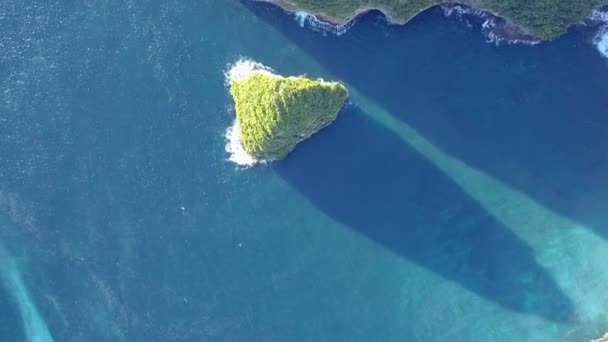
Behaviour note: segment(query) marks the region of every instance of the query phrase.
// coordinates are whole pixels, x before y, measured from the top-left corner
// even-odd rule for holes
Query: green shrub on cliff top
[[[327,82],[317,81],[301,77],[291,77],[287,78],[262,72],[255,72],[242,79],[232,81],[230,85],[230,91],[235,102],[237,118],[241,132],[241,142],[246,152],[257,160],[282,159],[295,148],[296,144],[307,138],[333,121],[346,100],[348,93],[344,85],[338,82]]]

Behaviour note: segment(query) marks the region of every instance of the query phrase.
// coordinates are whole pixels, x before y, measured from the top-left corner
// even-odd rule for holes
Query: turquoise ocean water
[[[489,44],[480,32],[480,20],[444,16],[439,8],[428,10],[403,27],[388,27],[377,13],[362,18],[345,34],[338,36],[317,31],[272,6],[237,0],[71,1],[15,0],[0,4],[0,341],[501,341],[587,341],[608,331],[608,64],[593,43],[597,27],[577,27],[554,42],[534,46]],[[350,102],[333,125],[300,146],[285,161],[242,170],[227,160],[225,133],[235,117],[223,74],[240,58],[256,60],[284,74],[344,80],[351,90]]]

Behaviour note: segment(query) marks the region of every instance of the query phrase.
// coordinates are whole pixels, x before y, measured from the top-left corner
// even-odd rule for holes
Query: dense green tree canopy
[[[231,81],[230,91],[234,99],[237,117],[241,132],[241,141],[244,149],[249,155],[258,160],[270,160],[283,158],[295,148],[296,144],[313,134],[333,121],[346,100],[348,94],[344,84],[337,82],[328,82],[312,80],[304,77],[283,77],[264,72],[255,72],[245,78]]]

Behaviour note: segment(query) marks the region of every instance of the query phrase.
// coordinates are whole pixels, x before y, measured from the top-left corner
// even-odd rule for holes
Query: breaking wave
[[[239,166],[247,168],[257,164],[265,164],[274,160],[259,160],[249,155],[244,148],[241,139],[241,129],[237,119],[235,119],[232,125],[228,127],[225,133],[226,142],[225,149],[229,156],[229,161],[233,162]],[[273,69],[253,60],[242,58],[233,64],[229,64],[224,74],[226,87],[230,87],[231,82],[244,79],[255,73],[259,73],[274,77],[279,77],[289,79],[296,79],[302,77],[306,77],[306,75],[284,77],[277,74]],[[333,82],[326,81],[322,78],[316,78],[317,82],[328,84]]]
[[[319,19],[314,15],[310,13],[302,11],[297,11],[293,13],[295,19],[299,24],[303,28],[307,26],[311,28],[315,31],[323,33],[329,33],[337,35],[341,35],[347,32],[355,23],[356,19],[351,20],[347,23],[342,25],[338,25],[327,22]]]
[[[608,58],[608,25],[605,25],[600,28],[594,39],[594,43],[599,52],[605,57]]]
[[[487,43],[492,43],[496,45],[504,44],[513,45],[511,44],[533,45],[540,44],[540,40],[526,34],[519,32],[515,32],[513,28],[506,30],[506,21],[487,11],[481,10],[466,6],[455,4],[447,4],[440,7],[443,13],[447,17],[454,17],[459,21],[464,23],[467,27],[472,28],[478,25],[473,23],[474,21],[483,20],[479,28]]]
[[[514,28],[506,29],[505,20],[489,12],[458,4],[448,4],[439,6],[446,17],[454,17],[458,20],[465,23],[470,29],[474,26],[468,19],[473,17],[483,20],[480,29],[487,42],[498,45],[503,44],[510,44],[536,45],[543,42],[539,39],[522,32],[511,32]],[[293,13],[294,20],[302,27],[309,27],[315,31],[320,32],[324,34],[329,33],[337,35],[341,35],[347,32],[356,22],[356,18],[343,25],[338,25],[325,21],[310,13],[303,11],[297,11]],[[593,24],[602,24],[600,31],[594,40],[597,48],[604,56],[608,57],[608,11],[595,10],[586,20],[586,23]]]
[[[489,12],[472,8],[467,6],[450,4],[439,6],[446,17],[454,17],[458,20],[466,24],[469,28],[473,28],[474,26],[470,19],[474,18],[484,20],[480,28],[482,34],[488,43],[499,45],[503,43],[509,44],[514,44],[535,45],[541,42],[539,39],[520,32],[513,32],[505,31],[505,21]],[[302,11],[297,11],[293,13],[295,21],[302,27],[309,27],[315,31],[320,32],[324,34],[329,33],[337,35],[341,35],[345,33],[355,24],[357,17],[347,23],[342,25],[338,25],[325,21],[310,13]],[[390,23],[385,14],[384,16],[387,22]],[[367,11],[360,13],[361,15]]]
[[[247,153],[244,148],[241,139],[241,129],[237,119],[235,119],[233,124],[227,128],[225,135],[226,140],[225,149],[229,156],[228,160],[239,166],[247,168],[259,163],[265,163],[269,161],[256,159]],[[273,76],[277,76],[272,69],[260,63],[247,59],[242,58],[232,65],[228,65],[227,71],[224,73],[227,87],[229,87],[231,82],[246,78],[254,73],[261,73]]]
[[[608,11],[594,11],[588,19],[588,23],[599,25],[599,29],[594,38],[593,42],[597,49],[604,57],[608,58]]]
[[[608,24],[608,11],[604,11],[596,10],[592,12],[592,13],[587,20],[587,21],[591,23]]]
[[[266,161],[261,161],[254,158],[247,153],[242,145],[241,136],[240,126],[237,120],[235,118],[233,125],[227,128],[225,136],[226,140],[225,148],[229,155],[228,160],[242,167],[250,167],[258,163],[265,163]]]
[[[249,59],[242,58],[233,64],[228,64],[227,70],[224,74],[227,87],[233,81],[241,80],[255,73],[260,73],[273,76],[277,76],[274,72],[274,70],[262,64]]]

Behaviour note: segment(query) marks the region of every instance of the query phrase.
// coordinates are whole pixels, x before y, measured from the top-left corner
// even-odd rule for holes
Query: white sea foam
[[[230,156],[228,160],[242,167],[250,167],[256,164],[265,164],[273,160],[258,160],[248,154],[242,146],[240,125],[235,118],[233,125],[227,128],[225,135],[226,141],[225,149]],[[246,58],[242,58],[233,64],[229,64],[224,74],[226,86],[229,87],[231,82],[244,79],[255,73],[259,73],[273,77],[283,77],[276,74],[273,69],[262,64]],[[328,82],[321,78],[316,78],[317,82],[328,84],[333,82]],[[296,79],[301,77],[305,77],[305,75],[293,76],[285,77],[288,79]]]
[[[588,22],[595,23],[608,23],[608,11],[604,11],[594,10],[587,20]]]
[[[260,73],[268,76],[285,78],[290,79],[296,79],[302,77],[306,77],[306,75],[294,76],[290,76],[286,77],[276,74],[273,69],[262,64],[249,59],[241,58],[236,63],[228,65],[227,70],[224,74],[225,75],[226,85],[229,86],[232,81],[241,80],[255,73]],[[333,83],[324,80],[323,78],[317,78],[316,81],[323,83]]]
[[[521,45],[528,45],[532,46],[540,44],[541,42],[540,40],[514,39],[508,39],[501,36],[495,33],[494,33],[493,29],[495,25],[494,19],[487,19],[482,25],[482,33],[486,39],[486,43],[492,43],[498,46],[503,43],[510,45],[520,44]]]
[[[599,52],[605,57],[608,58],[608,25],[605,25],[600,28],[594,39],[594,43]]]
[[[294,11],[294,16],[295,20],[299,23],[300,27],[305,27],[306,24],[309,19],[310,21],[311,14],[301,11],[296,11],[295,13]]]
[[[593,43],[597,49],[604,57],[608,58],[608,11],[595,10],[586,20],[586,24],[599,27],[597,32],[593,39]]]
[[[277,76],[272,69],[262,64],[249,59],[241,58],[235,64],[228,65],[227,70],[224,74],[226,81],[226,85],[229,86],[230,82],[240,80],[245,78],[255,73],[261,73],[273,76]]]
[[[230,156],[228,160],[240,166],[245,167],[250,167],[258,163],[263,163],[267,161],[261,161],[254,158],[247,153],[244,148],[241,141],[241,133],[239,124],[238,120],[234,120],[233,126],[228,127],[225,137],[226,137],[226,143],[225,147]]]
[[[463,16],[468,15],[484,18],[488,17],[488,12],[456,4],[457,5],[448,4],[450,5],[443,5],[440,7],[446,17],[454,16],[458,18],[462,18]]]
[[[242,144],[240,126],[237,120],[235,118],[233,125],[227,128],[225,135],[226,141],[225,149],[229,156],[228,160],[242,167],[250,167],[256,164],[269,162],[265,160],[257,160],[246,152]],[[231,82],[244,79],[255,73],[260,73],[272,76],[277,76],[272,69],[262,64],[249,59],[241,58],[236,63],[229,65],[225,74],[226,84],[229,88]]]
[[[500,18],[487,11],[481,10],[466,6],[458,5],[442,5],[441,8],[445,17],[453,17],[460,22],[464,23],[470,28],[474,27],[470,19],[475,18],[484,20],[480,29],[482,34],[488,43],[492,43],[498,45],[505,43],[510,45],[514,44],[533,45],[539,44],[540,40],[535,39],[531,37],[524,39],[507,38],[498,33],[497,32],[502,23]]]
[[[336,25],[319,19],[314,15],[310,13],[302,11],[297,11],[293,13],[295,19],[302,28],[306,27],[307,25],[315,31],[323,33],[329,33],[337,35],[341,35],[347,32],[350,27],[355,23],[356,19],[351,20],[347,23],[342,25]]]

